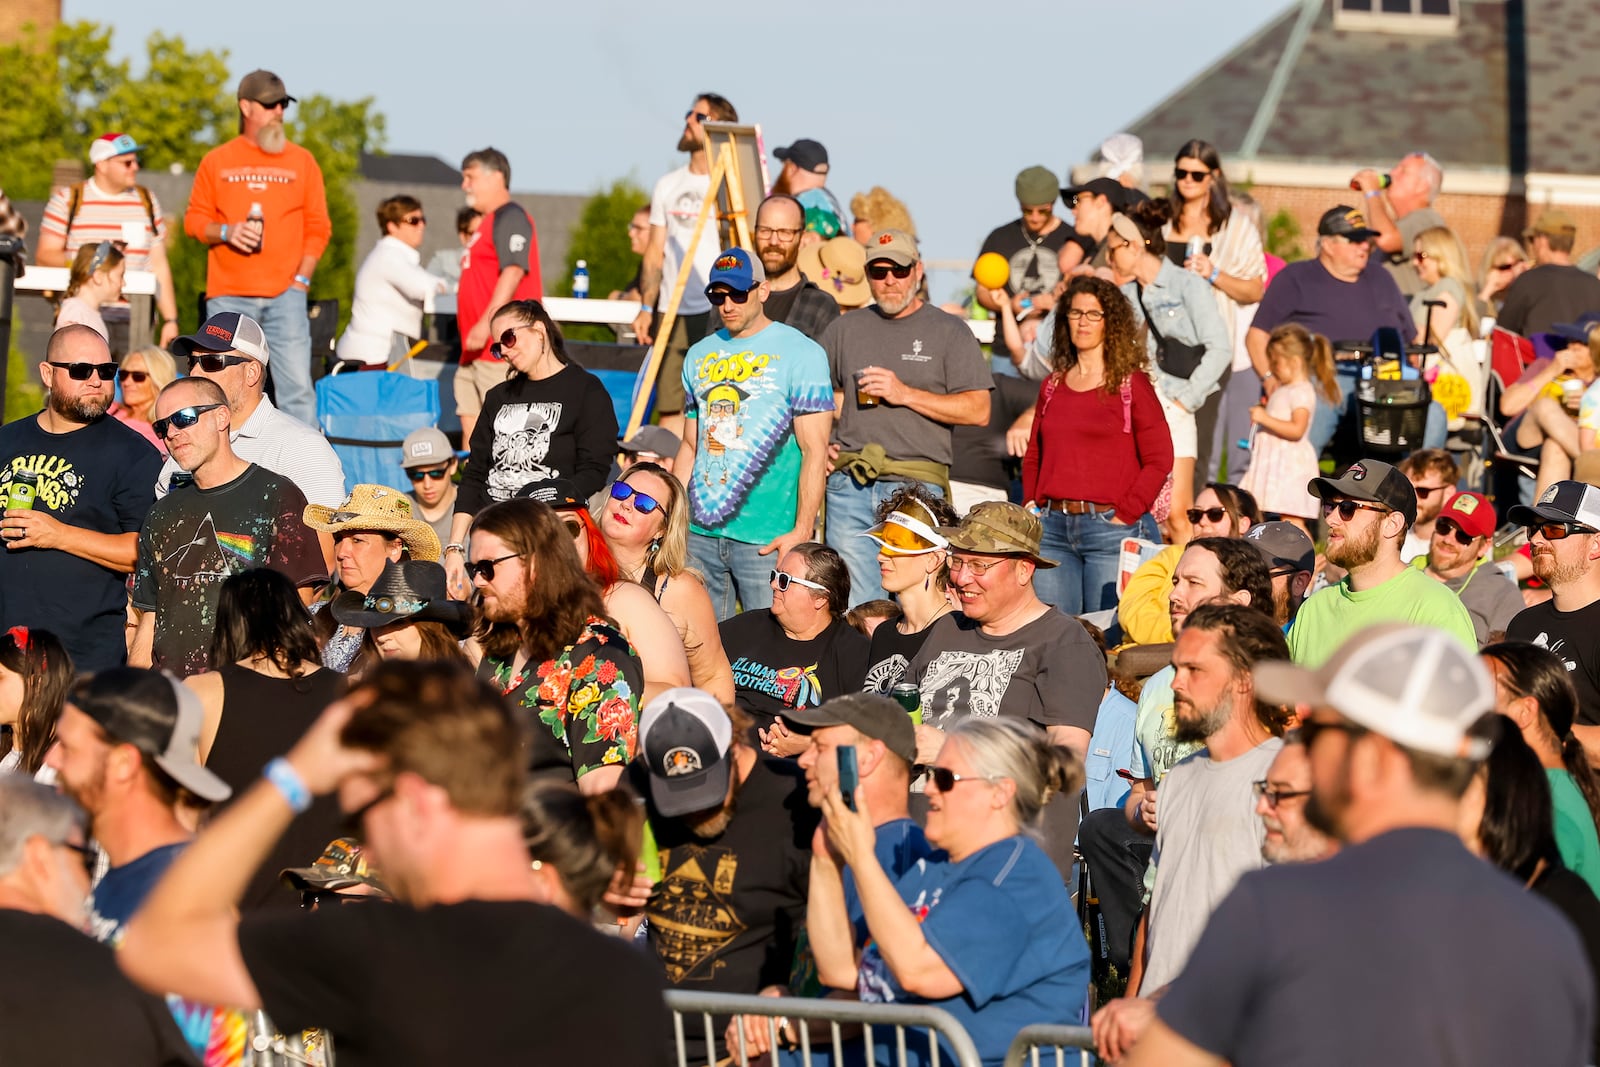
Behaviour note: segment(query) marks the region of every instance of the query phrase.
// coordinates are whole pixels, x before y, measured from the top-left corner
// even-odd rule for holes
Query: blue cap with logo
[[[764,269],[760,260],[744,248],[732,247],[719,254],[708,276],[707,293],[715,286],[719,284],[739,292],[748,292],[766,280]]]

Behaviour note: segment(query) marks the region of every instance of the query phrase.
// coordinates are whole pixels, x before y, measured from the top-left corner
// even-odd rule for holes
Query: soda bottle
[[[572,280],[572,294],[574,298],[585,299],[589,296],[589,276],[586,261],[581,259],[577,261]]]
[[[264,246],[264,218],[261,203],[252,201],[246,221],[256,224],[259,238],[257,246],[253,254],[259,253]]]

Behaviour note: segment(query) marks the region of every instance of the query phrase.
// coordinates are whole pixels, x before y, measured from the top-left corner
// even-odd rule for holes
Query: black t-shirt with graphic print
[[[1059,257],[1060,249],[1076,235],[1074,229],[1063,222],[1039,239],[1027,236],[1020,218],[994,229],[984,241],[979,254],[996,253],[1007,259],[1010,271],[1005,289],[1009,295],[1023,292],[1033,295],[1051,291],[1060,280]]]
[[[752,714],[758,729],[770,726],[776,716],[796,707],[815,707],[834,696],[860,691],[867,672],[869,641],[840,616],[816,637],[802,642],[789,638],[770,609],[741,613],[722,622],[719,628],[724,647],[732,668],[736,687],[735,704]]]
[[[900,632],[895,620],[887,620],[876,628],[870,640],[867,672],[863,688],[867,691],[888,695],[902,679],[910,662],[921,649],[932,628],[932,624],[917,632],[908,634]]]
[[[1600,725],[1600,601],[1569,612],[1558,611],[1551,600],[1520,611],[1507,626],[1507,639],[1529,642],[1549,650],[1563,661],[1577,693],[1579,704],[1576,722],[1581,725]]]

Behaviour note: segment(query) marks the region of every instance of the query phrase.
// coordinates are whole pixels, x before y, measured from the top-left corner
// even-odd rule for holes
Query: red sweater
[[[1051,378],[1042,384],[1028,449],[1023,460],[1023,491],[1025,500],[1036,502],[1048,499],[1088,500],[1116,508],[1116,518],[1130,524],[1149,511],[1173,466],[1174,455],[1168,425],[1153,386],[1144,372],[1136,372],[1129,380],[1129,410],[1125,411],[1121,390],[1108,393],[1101,389],[1078,393],[1061,382],[1051,391]]]

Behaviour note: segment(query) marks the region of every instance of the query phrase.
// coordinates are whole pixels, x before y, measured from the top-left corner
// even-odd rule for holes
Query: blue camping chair
[[[332,373],[316,382],[317,414],[321,426],[343,465],[347,484],[379,484],[408,493],[412,488],[401,467],[403,439],[414,430],[437,425],[441,411],[438,382],[386,372]]]

